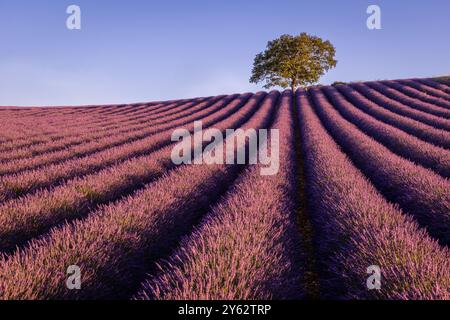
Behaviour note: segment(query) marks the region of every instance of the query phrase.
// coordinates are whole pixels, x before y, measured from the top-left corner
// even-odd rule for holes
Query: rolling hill
[[[0,108],[0,299],[301,299],[305,298],[372,299],[449,299],[450,273],[450,84],[429,79],[406,79],[317,86],[305,90],[261,92],[135,104],[78,107]],[[270,137],[276,139],[279,168],[275,175],[261,175],[262,164],[174,164],[172,133],[179,128],[193,134],[195,121],[201,121],[204,128],[224,132],[228,129],[272,129]],[[67,287],[68,266],[78,266],[81,271],[81,290],[72,290]],[[382,276],[379,290],[367,287],[370,266],[378,266]],[[242,151],[252,142],[250,138],[234,147],[233,151]],[[188,148],[206,148],[207,142],[201,141]],[[266,152],[276,152],[270,144]]]

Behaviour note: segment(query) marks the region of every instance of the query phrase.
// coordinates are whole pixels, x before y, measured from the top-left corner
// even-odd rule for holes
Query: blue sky
[[[248,83],[254,56],[265,48],[267,41],[286,33],[293,34],[307,32],[331,41],[337,49],[338,66],[319,81],[326,84],[339,80],[344,81],[435,76],[449,73],[450,39],[448,31],[450,27],[450,4],[448,0],[411,1],[343,0],[294,1],[239,0],[216,1],[178,0],[167,1],[135,0],[0,0],[0,105],[70,105],[135,102],[181,98],[260,90],[262,87]],[[382,11],[382,30],[368,30],[366,26],[366,9],[369,4],[378,4]],[[82,29],[73,31],[66,29],[66,8],[72,4],[80,5],[82,13]]]

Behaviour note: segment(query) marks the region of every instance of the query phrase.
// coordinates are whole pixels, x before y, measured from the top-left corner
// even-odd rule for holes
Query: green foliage
[[[294,91],[297,86],[307,86],[316,83],[323,74],[330,69],[336,66],[337,62],[334,58],[335,56],[335,47],[328,41],[323,41],[321,38],[303,33],[297,36],[283,35],[277,39],[268,42],[266,50],[255,57],[251,78],[249,82],[256,83],[265,81],[264,87],[267,89],[274,86],[280,86],[284,88],[291,87]]]
[[[348,84],[346,82],[338,81],[335,82],[334,83],[333,81],[332,86],[344,85]]]

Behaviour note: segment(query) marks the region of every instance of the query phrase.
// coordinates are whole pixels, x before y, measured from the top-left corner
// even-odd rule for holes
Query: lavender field
[[[0,300],[107,299],[169,300],[306,299],[450,299],[450,84],[430,79],[409,79],[316,86],[306,89],[250,93],[125,105],[25,108],[0,106]],[[224,132],[228,129],[279,129],[279,169],[276,175],[260,175],[261,164],[174,164],[170,156],[175,145],[170,136],[177,129],[194,131],[194,121],[202,121],[204,128],[214,128]],[[67,284],[69,266],[78,266],[81,272],[81,288],[72,289]],[[381,272],[380,288],[368,288],[370,266],[378,266]],[[252,141],[246,141],[232,152],[245,147]],[[203,143],[192,148],[205,148]]]

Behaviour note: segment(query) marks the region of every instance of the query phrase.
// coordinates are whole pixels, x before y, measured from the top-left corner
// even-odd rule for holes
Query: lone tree
[[[335,56],[335,48],[329,41],[325,41],[318,37],[309,35],[305,32],[297,36],[283,35],[279,38],[268,42],[266,50],[255,57],[254,64],[251,77],[249,82],[256,83],[265,81],[264,88],[268,89],[274,86],[280,86],[284,88],[290,87],[294,93],[298,86],[307,86],[316,83],[323,74],[330,69],[336,66],[337,62],[334,58]]]

